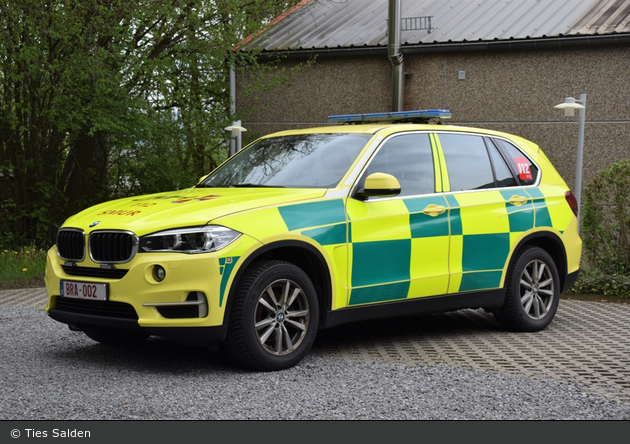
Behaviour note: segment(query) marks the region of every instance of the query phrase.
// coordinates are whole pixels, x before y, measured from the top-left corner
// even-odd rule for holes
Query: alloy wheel
[[[294,351],[302,342],[308,329],[310,314],[306,295],[300,286],[288,279],[283,279],[272,282],[260,295],[256,307],[254,317],[256,335],[260,343],[266,351],[276,356],[286,355]]]
[[[549,311],[552,305],[554,297],[554,287],[553,276],[550,269],[545,262],[538,259],[535,259],[528,263],[523,270],[520,280],[520,299],[524,312],[532,319],[538,320],[543,318]]]

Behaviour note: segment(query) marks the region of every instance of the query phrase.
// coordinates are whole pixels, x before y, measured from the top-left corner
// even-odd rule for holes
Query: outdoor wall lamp
[[[575,109],[583,109],[586,107],[580,101],[576,101],[576,99],[572,97],[566,97],[564,103],[556,105],[554,108],[564,109],[564,116],[569,117],[574,116]]]
[[[229,156],[231,156],[237,152],[241,150],[241,133],[247,131],[247,129],[241,126],[241,120],[232,122],[232,125],[224,128],[227,131],[231,131],[231,138],[236,141],[236,146],[234,151],[231,144],[230,149]]]
[[[574,194],[576,198],[578,207],[577,221],[579,231],[580,221],[581,197],[582,167],[583,161],[584,132],[585,122],[585,116],[586,94],[581,94],[579,101],[572,97],[567,97],[564,102],[555,106],[554,108],[564,109],[564,116],[570,117],[574,115],[575,108],[579,110],[578,135],[578,140],[576,166],[575,189]]]

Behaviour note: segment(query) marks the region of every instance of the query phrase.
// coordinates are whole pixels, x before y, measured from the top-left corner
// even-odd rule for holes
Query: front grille
[[[127,274],[128,270],[120,269],[112,269],[96,268],[82,267],[63,265],[63,269],[66,274],[74,276],[89,277],[112,279],[121,279]]]
[[[62,259],[70,261],[75,261],[79,262],[85,260],[85,236],[83,230],[75,229],[69,228],[71,229],[62,229],[58,231],[56,242],[58,254]]]
[[[129,304],[119,302],[105,301],[95,301],[75,299],[60,297],[56,297],[56,310],[73,313],[99,316],[115,318],[130,319],[137,320],[138,316],[134,308]]]
[[[137,251],[138,247],[138,239],[134,233],[117,231],[93,231],[89,237],[89,251],[91,259],[96,262],[111,263],[121,263],[128,262],[133,258]]]

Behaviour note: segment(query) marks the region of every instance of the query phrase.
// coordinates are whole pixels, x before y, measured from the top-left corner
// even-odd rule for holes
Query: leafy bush
[[[583,198],[583,214],[582,229],[585,254],[590,266],[602,273],[608,275],[623,275],[628,276],[630,272],[630,159],[624,159],[612,164],[590,183],[585,188]]]
[[[603,274],[588,268],[584,268],[580,270],[578,280],[567,293],[582,294],[600,294],[609,296],[626,297],[630,297],[630,275],[615,274],[611,275]]]

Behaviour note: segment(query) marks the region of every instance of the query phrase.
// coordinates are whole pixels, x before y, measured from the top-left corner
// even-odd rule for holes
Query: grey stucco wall
[[[622,158],[630,158],[630,46],[597,46],[599,47],[546,50],[463,52],[440,54],[405,54],[405,109],[446,108],[452,111],[453,117],[449,123],[489,128],[517,134],[539,144],[573,190],[575,182],[578,117],[565,117],[554,106],[569,96],[578,98],[581,93],[587,94],[583,180],[584,185],[611,163]],[[304,68],[289,79],[289,84],[250,96],[242,94],[245,84],[252,84],[252,79],[240,74],[236,109],[243,113],[243,125],[248,128],[247,139],[281,130],[326,124],[327,116],[333,114],[381,112],[391,109],[391,66],[386,56],[319,58],[310,67]],[[458,70],[466,70],[466,80],[458,80]],[[297,65],[295,60],[280,63],[287,68]]]
[[[414,73],[406,82],[406,109],[443,107],[453,112],[452,124],[484,127],[517,134],[538,144],[543,149],[570,187],[574,189],[578,130],[578,117],[566,117],[553,106],[563,102],[565,97],[572,96],[578,99],[581,93],[587,94],[583,176],[583,184],[587,183],[611,163],[622,158],[630,158],[630,48],[626,46],[604,46],[595,48],[500,52],[479,52],[406,56],[406,70]],[[458,70],[466,71],[466,80],[458,80]]]
[[[267,91],[260,91],[250,94],[244,94],[244,84],[252,85],[251,73],[237,75],[237,111],[243,113],[242,121],[248,132],[247,136],[251,140],[253,133],[257,136],[282,130],[327,124],[327,115],[361,112],[378,112],[389,107],[391,100],[389,91],[390,77],[390,64],[387,58],[374,57],[362,58],[316,58],[314,63],[307,67],[302,66],[295,75],[287,74],[287,82]],[[280,64],[289,72],[305,61],[288,61]],[[273,75],[281,75],[277,69]]]

